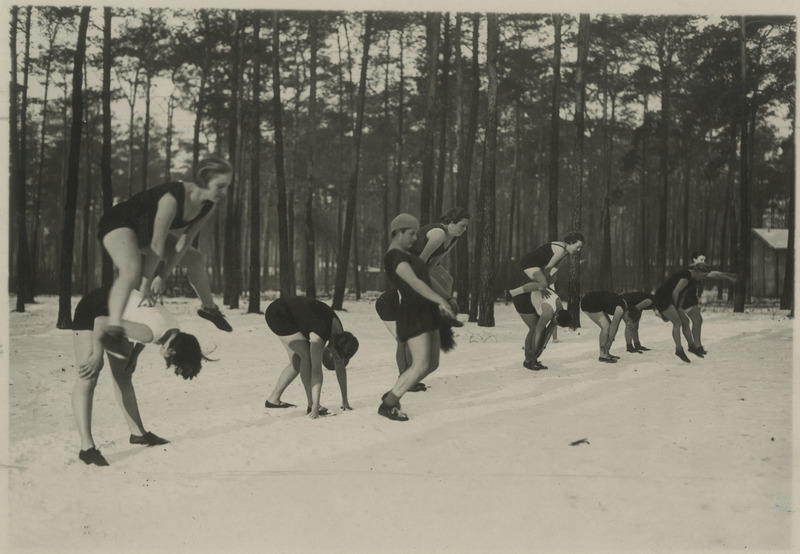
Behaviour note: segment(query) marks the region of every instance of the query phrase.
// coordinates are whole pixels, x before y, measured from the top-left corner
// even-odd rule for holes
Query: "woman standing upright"
[[[397,312],[396,327],[398,340],[406,342],[412,359],[411,366],[399,376],[391,390],[384,394],[377,412],[382,416],[399,421],[408,421],[408,416],[401,410],[400,398],[414,385],[438,368],[440,351],[440,310],[455,321],[456,317],[446,297],[439,294],[432,288],[427,264],[411,252],[411,248],[416,239],[419,223],[414,216],[404,213],[394,218],[390,226],[391,240],[390,247],[384,258],[384,265],[389,278],[400,294],[400,301]]]
[[[210,218],[216,204],[224,195],[232,177],[232,168],[227,161],[212,157],[201,161],[195,171],[195,182],[170,182],[145,190],[114,206],[102,216],[99,222],[98,236],[119,273],[110,290],[108,302],[109,325],[102,339],[103,346],[111,355],[124,356],[125,346],[122,314],[132,290],[139,288],[143,301],[150,301],[154,294],[162,293],[165,279],[179,263],[187,267],[189,280],[202,302],[198,315],[209,320],[225,332],[233,330],[214,302],[202,253],[192,247],[192,241]]]

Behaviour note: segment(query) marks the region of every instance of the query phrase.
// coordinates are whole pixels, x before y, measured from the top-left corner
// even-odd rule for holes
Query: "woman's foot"
[[[675,354],[677,356],[683,361],[687,363],[688,363],[692,362],[690,360],[683,349],[676,349]]]
[[[232,332],[232,327],[217,306],[209,307],[204,306],[196,312],[199,316],[210,321],[219,329],[226,332]]]
[[[640,351],[635,348],[632,344],[628,344],[626,348],[627,352],[632,353],[641,353]]]
[[[601,355],[598,359],[598,361],[606,363],[616,363],[617,361],[618,360],[612,357],[606,356]]]
[[[99,466],[109,466],[109,464],[99,451],[94,446],[86,450],[81,450],[79,453],[79,459],[88,465],[93,464]]]
[[[419,382],[409,388],[407,392],[419,392],[426,391],[427,387],[424,383],[420,382]]]
[[[378,409],[378,414],[395,421],[408,421],[408,417],[405,413],[401,411],[400,406],[389,406],[382,402]]]
[[[701,358],[704,357],[704,353],[700,349],[700,348],[692,346],[688,346],[688,351]]]
[[[148,431],[143,435],[135,435],[131,434],[129,439],[131,444],[151,446],[168,444],[169,441],[158,436]]]
[[[637,344],[636,346],[635,344],[635,349],[639,352],[649,351],[650,349],[641,345],[642,344]]]

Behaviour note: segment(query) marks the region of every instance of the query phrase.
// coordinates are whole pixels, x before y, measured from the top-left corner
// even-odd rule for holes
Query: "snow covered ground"
[[[129,445],[127,427],[115,402],[107,364],[95,394],[93,433],[110,467],[86,466],[76,458],[80,447],[69,404],[76,369],[70,331],[55,330],[57,299],[50,297],[9,316],[10,344],[2,356],[9,356],[9,450],[3,462],[8,485],[8,538],[10,551],[327,552],[523,552],[594,550],[791,550],[793,515],[798,508],[792,477],[793,321],[780,311],[734,314],[729,310],[705,311],[704,342],[710,354],[687,365],[674,357],[669,326],[647,312],[639,332],[650,353],[625,354],[622,328],[612,352],[623,357],[615,366],[597,363],[597,328],[584,316],[578,332],[559,330],[560,343],[551,343],[541,358],[551,369],[535,373],[521,367],[525,327],[510,305],[495,305],[496,327],[484,328],[470,322],[457,331],[457,350],[443,356],[440,369],[426,380],[430,389],[402,398],[410,422],[393,422],[376,415],[380,395],[395,382],[394,341],[377,317],[372,301],[345,301],[342,323],[360,339],[361,348],[348,369],[352,411],[316,420],[306,418],[300,379],[282,397],[301,408],[268,411],[263,404],[286,360],[284,350],[261,316],[227,310],[235,333],[225,334],[194,315],[196,300],[167,301],[187,332],[195,333],[216,362],[206,364],[198,378],[189,383],[171,374],[152,347],[143,352],[134,380],[145,426],[172,443],[152,448]],[[334,374],[326,371],[322,404],[338,412],[339,397]]]

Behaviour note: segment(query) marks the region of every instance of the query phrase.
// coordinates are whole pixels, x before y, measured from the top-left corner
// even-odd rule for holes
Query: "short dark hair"
[[[556,315],[556,323],[561,327],[568,327],[572,322],[572,317],[570,313],[565,309],[561,309]]]
[[[441,223],[448,224],[452,223],[454,224],[459,222],[464,219],[470,219],[470,215],[467,210],[461,207],[454,207],[444,214],[440,218]]]
[[[583,233],[579,231],[572,231],[566,235],[564,241],[568,244],[573,244],[579,241],[585,242],[585,239]]]
[[[342,358],[345,362],[345,364],[353,357],[358,350],[359,346],[359,342],[353,334],[347,331],[343,331],[336,334],[331,337],[331,345]]]
[[[202,352],[199,342],[195,336],[188,333],[178,332],[169,344],[169,348],[173,353],[166,358],[167,367],[175,366],[175,374],[189,380],[193,379],[198,374],[201,369],[203,360],[210,361]]]

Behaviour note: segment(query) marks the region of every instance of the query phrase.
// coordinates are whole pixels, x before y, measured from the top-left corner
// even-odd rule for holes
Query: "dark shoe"
[[[378,414],[383,416],[389,419],[397,421],[408,421],[408,416],[403,412],[401,410],[399,406],[389,406],[382,402],[378,409]]]
[[[700,346],[696,348],[702,355],[706,355],[709,353],[703,348],[705,347]]]
[[[128,359],[133,351],[131,343],[125,338],[124,329],[120,326],[109,326],[102,335],[100,342],[108,354],[120,359]]]
[[[699,348],[690,346],[689,348],[688,346],[688,351],[701,358],[705,357],[703,353]]]
[[[265,407],[268,408],[292,408],[296,407],[295,405],[281,401],[279,401],[277,405],[272,403],[268,400],[266,400],[265,403]]]
[[[326,407],[320,406],[318,413],[319,416],[324,416],[329,414],[329,410]],[[311,413],[311,407],[307,407],[307,415]]]
[[[691,362],[685,352],[681,349],[682,350],[676,350],[675,355],[677,356],[683,361],[687,363]]]
[[[637,349],[631,344],[628,344],[626,348],[627,352],[632,353],[638,353]]]
[[[420,382],[408,388],[407,392],[422,392],[427,390],[427,386],[424,383]]]
[[[532,369],[536,371],[543,370],[547,370],[549,366],[546,366],[539,361],[538,360],[534,362],[533,363],[533,367]]]
[[[130,435],[130,443],[133,444],[151,446],[168,444],[169,441],[158,436],[150,432],[146,432],[143,436],[134,435]]]
[[[643,346],[640,344],[641,345],[636,345],[636,350],[640,352],[648,351],[652,350],[648,348]]]
[[[609,353],[608,356],[608,357],[613,359],[615,360],[619,360],[620,358],[619,356],[613,355]]]
[[[215,306],[212,308],[203,307],[196,312],[201,317],[210,321],[219,329],[226,332],[232,332],[232,328],[225,317],[221,312],[218,307]]]
[[[79,451],[79,459],[88,465],[93,464],[99,466],[109,466],[109,464],[99,451],[94,447],[84,450]]]
[[[602,356],[598,358],[598,361],[606,363],[616,363],[617,361],[616,359],[609,357],[602,357]]]
[[[533,361],[525,360],[522,365],[526,368],[530,370],[533,370],[534,368],[534,363]]]

